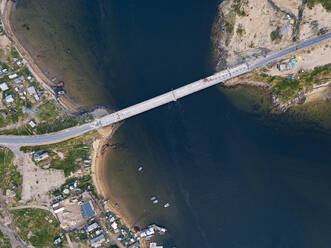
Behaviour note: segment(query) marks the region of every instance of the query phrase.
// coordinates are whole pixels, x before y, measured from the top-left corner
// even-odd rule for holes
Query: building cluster
[[[88,174],[90,172],[92,159],[90,155],[88,159],[84,159],[82,164],[81,164],[80,168],[77,169],[76,172],[77,175],[86,174]]]
[[[66,232],[74,232],[79,236],[82,242],[88,242],[90,247],[109,247],[114,241],[122,243],[125,247],[135,248],[140,247],[140,240],[149,240],[156,235],[165,233],[166,229],[155,225],[151,225],[144,229],[137,232],[132,231],[122,224],[118,217],[107,208],[109,200],[102,201],[93,196],[93,193],[88,191],[90,185],[86,183],[86,176],[81,176],[83,177],[74,178],[57,190],[53,192],[54,196],[55,196],[51,202],[52,210],[59,221],[62,229]],[[54,241],[54,244],[58,244],[62,243],[62,238],[60,237]],[[42,155],[44,153],[38,153],[37,158]]]
[[[2,98],[1,99],[1,109],[0,111],[2,118],[6,120],[9,115],[15,116],[22,112],[26,114],[25,109],[28,110],[26,106],[32,107],[34,105],[38,105],[41,103],[43,95],[43,91],[37,88],[36,85],[35,80],[31,74],[30,76],[29,70],[24,66],[24,62],[19,58],[14,57],[7,63],[0,63],[0,89]],[[36,127],[32,123],[31,127]]]
[[[294,58],[292,58],[286,63],[277,64],[277,67],[279,71],[285,71],[290,70],[295,68],[296,59]]]

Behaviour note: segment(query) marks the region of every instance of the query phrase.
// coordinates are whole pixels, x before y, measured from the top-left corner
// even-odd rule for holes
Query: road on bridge
[[[305,41],[298,43],[293,46],[270,55],[262,59],[257,61],[249,66],[245,64],[216,73],[208,78],[197,81],[145,101],[100,118],[89,123],[60,131],[60,132],[43,135],[29,136],[0,136],[0,144],[10,146],[36,145],[56,143],[68,139],[79,136],[90,131],[116,123],[131,117],[150,110],[196,92],[251,71],[259,67],[263,66],[281,58],[298,50],[304,49],[327,40],[331,38],[331,31],[329,33],[309,39]]]

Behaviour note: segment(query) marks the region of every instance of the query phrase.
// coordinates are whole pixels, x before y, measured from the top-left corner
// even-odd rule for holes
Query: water
[[[125,121],[113,139],[113,143],[123,144],[123,149],[108,152],[107,175],[113,199],[126,214],[134,216],[133,225],[142,225],[154,222],[167,227],[169,231],[163,241],[166,247],[247,247],[329,247],[331,243],[331,199],[330,136],[304,133],[297,134],[295,129],[288,130],[275,128],[271,121],[267,126],[245,111],[239,111],[217,86]],[[107,102],[112,108],[122,108],[210,74],[213,68],[210,59],[210,33],[217,7],[217,1],[86,1],[63,1],[61,6],[53,6],[50,0],[33,0],[29,6],[22,4],[28,0],[22,0],[21,12],[37,16],[52,16],[52,21],[59,24],[58,39],[65,35],[68,26],[80,33],[83,28],[84,36],[65,36],[72,50],[84,48],[94,59],[78,58],[70,63],[87,64],[85,71],[98,71],[98,83],[91,79],[86,79],[80,86],[99,85],[101,93],[96,97],[85,92],[89,103]],[[22,18],[21,23],[29,21],[37,33],[40,26],[47,31],[47,23],[36,18],[32,20]],[[52,51],[50,39],[46,34],[42,42],[47,50]],[[158,196],[160,204],[154,206],[149,199],[153,195]],[[23,29],[19,34],[29,40],[31,34]],[[78,83],[74,80],[70,81],[70,74],[76,74],[73,69],[67,76],[73,88]],[[57,64],[48,58],[43,58],[56,70]],[[43,10],[30,6],[43,2]],[[165,209],[160,205],[170,201],[171,207]],[[143,173],[138,173],[137,168],[141,163],[144,168]],[[70,18],[63,18],[71,13],[74,8],[76,13]],[[242,92],[237,102],[244,104]]]

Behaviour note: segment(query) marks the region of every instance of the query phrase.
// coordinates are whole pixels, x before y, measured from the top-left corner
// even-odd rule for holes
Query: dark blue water
[[[108,152],[108,171],[109,185],[112,196],[126,212],[134,216],[133,225],[142,225],[155,222],[167,227],[169,231],[163,240],[166,247],[211,247],[244,248],[274,247],[280,248],[315,247],[331,247],[331,137],[310,132],[297,134],[295,129],[285,132],[270,125],[266,127],[247,114],[241,112],[231,104],[218,88],[214,87],[126,121],[115,135],[113,142],[123,144],[125,148]],[[90,11],[91,18],[86,19],[86,25],[94,28],[89,34],[95,39],[79,38],[71,42],[88,44],[93,39],[92,51],[97,55],[98,63],[90,63],[90,67],[97,67],[102,75],[105,91],[110,94],[115,103],[112,107],[121,108],[151,97],[212,73],[210,32],[216,14],[218,1],[102,1],[94,1],[81,1],[80,8]],[[157,195],[161,203],[170,202],[172,206],[168,209],[152,205],[149,199],[151,195]],[[144,173],[137,173],[138,164],[144,165]]]

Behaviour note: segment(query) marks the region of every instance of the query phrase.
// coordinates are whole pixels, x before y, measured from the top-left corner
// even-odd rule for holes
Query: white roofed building
[[[10,103],[14,102],[14,97],[11,95],[9,95],[5,97],[5,99],[6,103]]]
[[[3,91],[5,91],[9,89],[8,84],[4,82],[5,83],[1,83],[0,85],[0,89]]]

